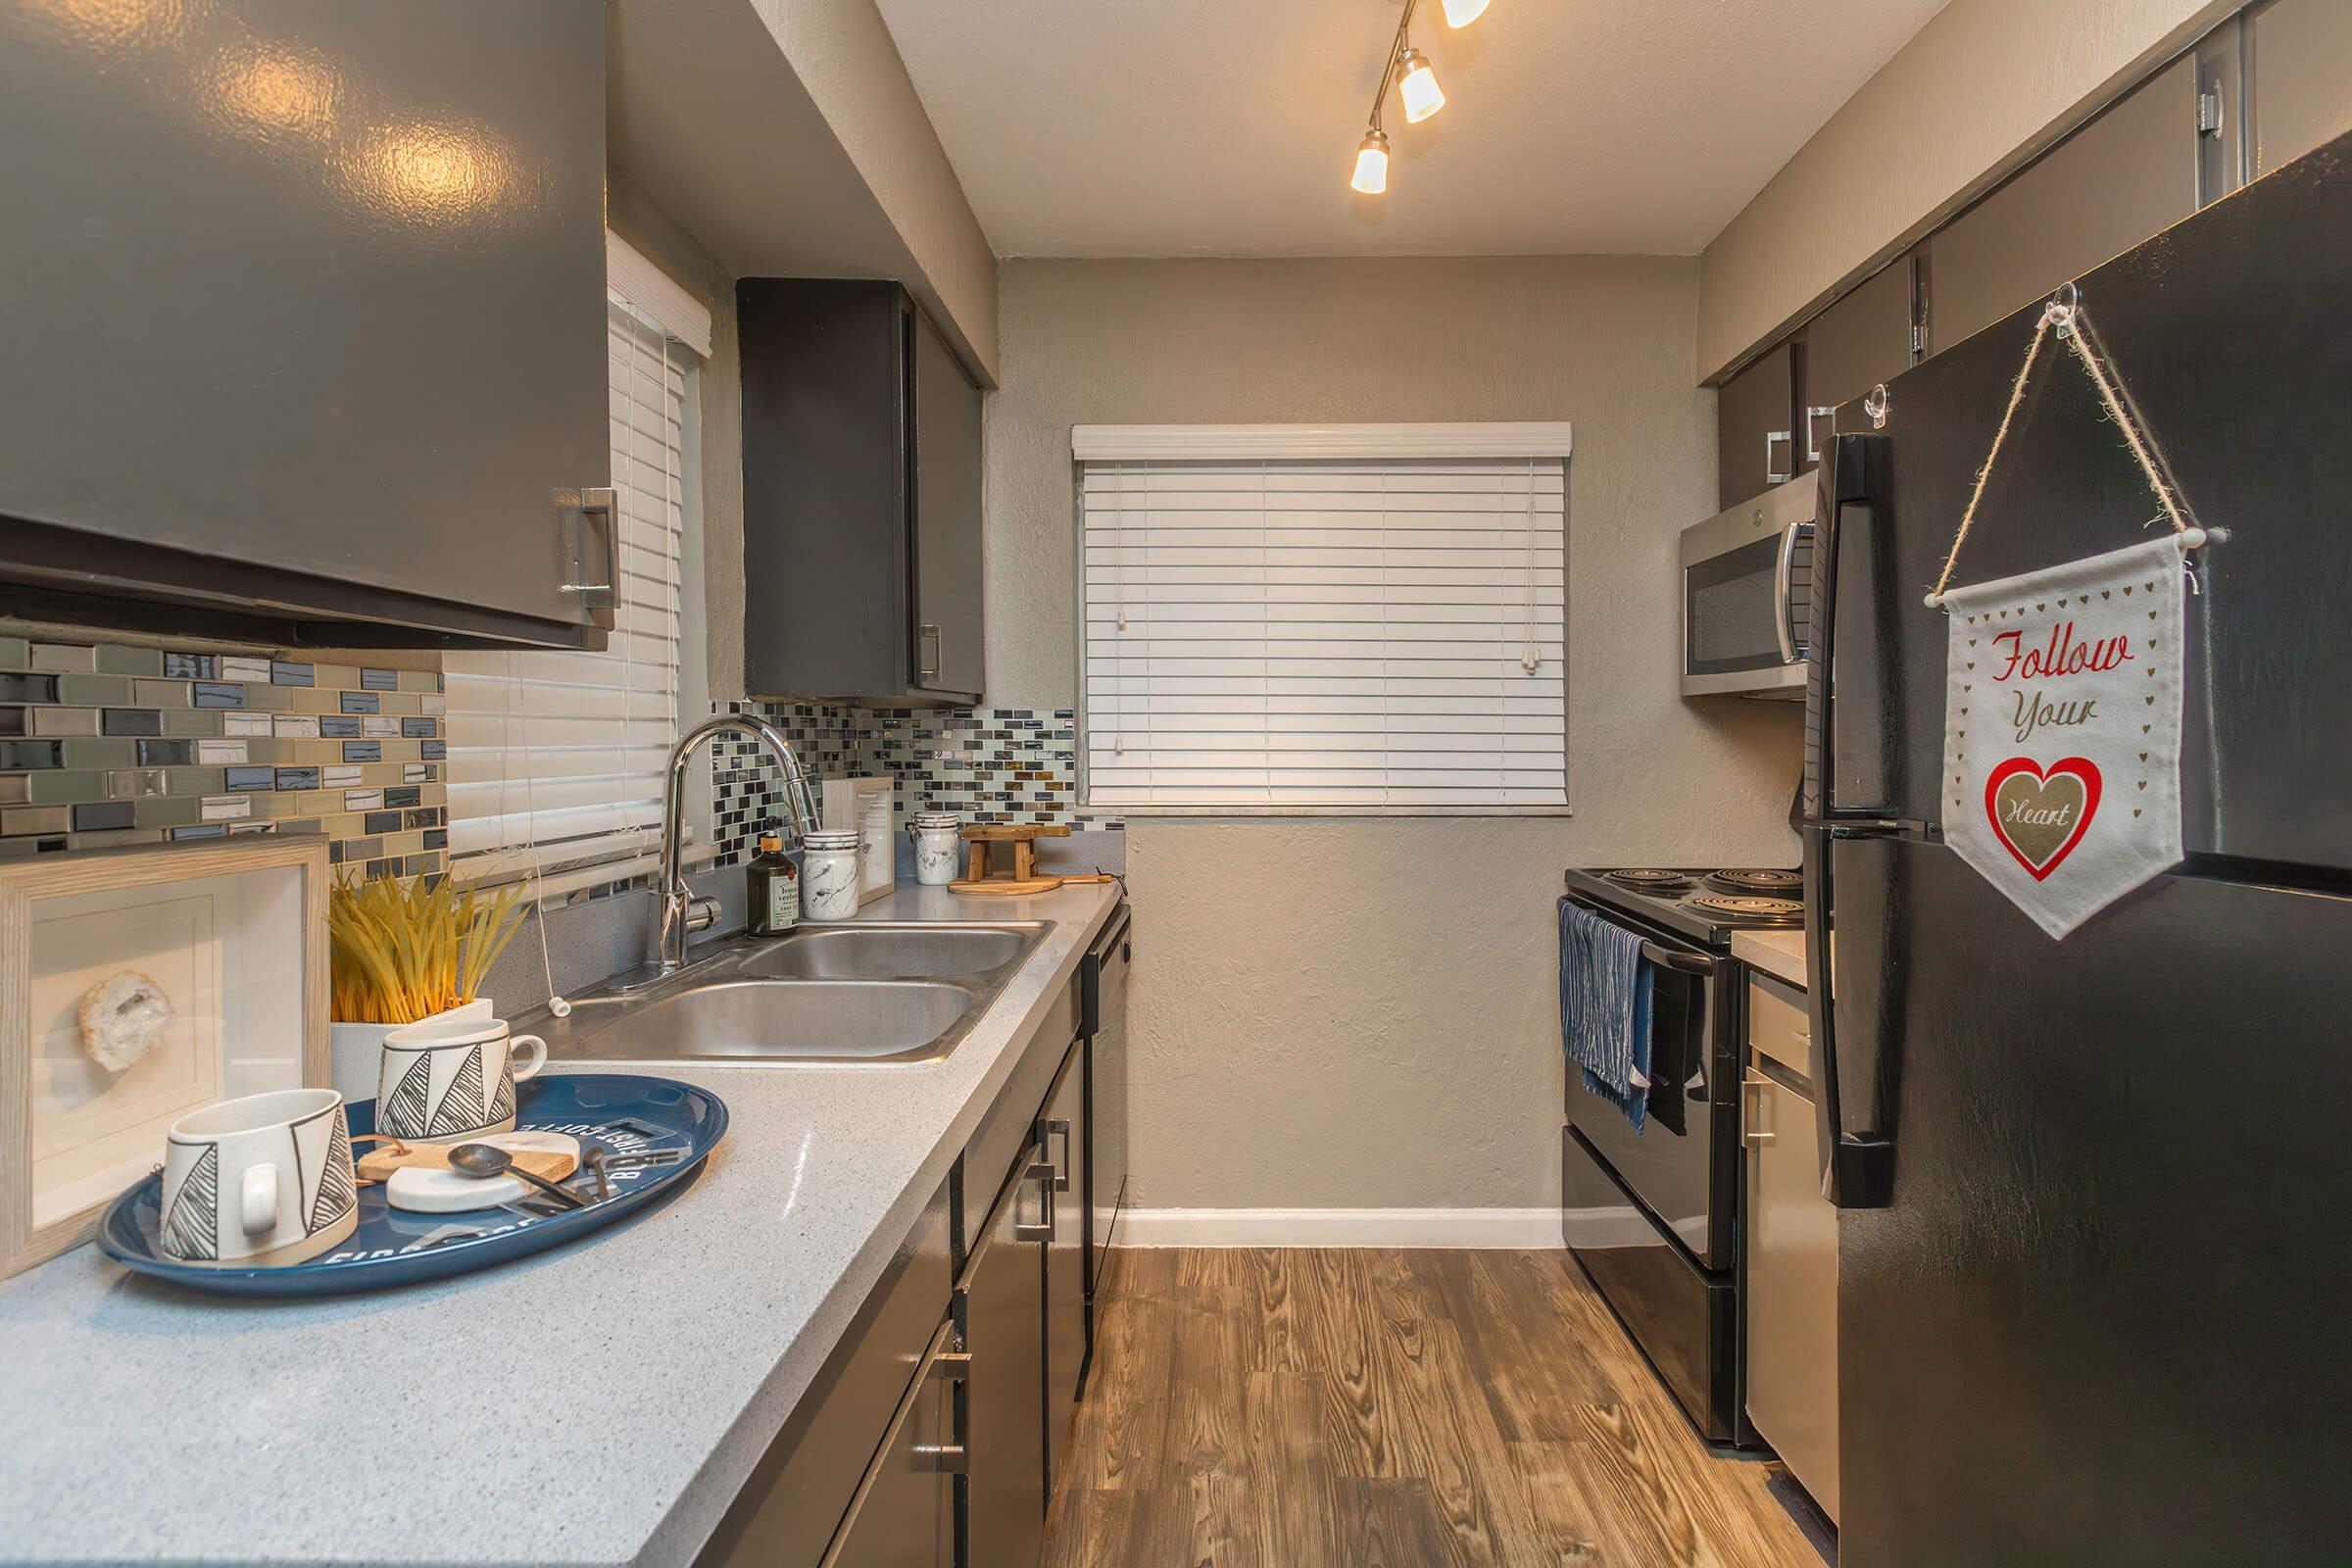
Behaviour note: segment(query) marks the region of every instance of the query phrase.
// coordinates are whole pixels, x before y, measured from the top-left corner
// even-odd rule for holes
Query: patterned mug
[[[393,1030],[383,1040],[376,1105],[376,1132],[408,1142],[452,1143],[512,1129],[515,1118],[515,1084],[534,1076],[546,1062],[545,1042],[535,1035],[512,1036],[504,1019],[433,1019]],[[512,1058],[523,1047],[529,1059],[518,1068]]]
[[[274,1267],[302,1262],[330,1250],[353,1235],[357,1220],[357,1186],[342,1096],[328,1088],[309,1088],[271,1092],[221,1102],[179,1117],[168,1131],[158,1243],[163,1253],[184,1262]]]

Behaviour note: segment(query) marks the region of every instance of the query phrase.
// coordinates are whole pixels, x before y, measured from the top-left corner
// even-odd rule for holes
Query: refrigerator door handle
[[[1847,1133],[1842,1106],[1842,1079],[1836,1028],[1836,989],[1831,935],[1836,903],[1833,840],[1877,835],[1902,826],[1884,815],[1866,812],[1839,819],[1833,810],[1833,772],[1836,762],[1837,610],[1840,560],[1839,535],[1849,506],[1868,517],[1877,507],[1886,460],[1886,437],[1835,436],[1819,467],[1804,754],[1803,821],[1808,1026],[1813,1048],[1818,1154],[1823,1195],[1838,1207],[1880,1207],[1891,1202],[1892,1143],[1880,1133]],[[1882,1084],[1881,1097],[1891,1097],[1892,1087]]]

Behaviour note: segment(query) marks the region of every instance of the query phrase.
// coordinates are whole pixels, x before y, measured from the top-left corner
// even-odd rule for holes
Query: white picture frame
[[[171,1123],[216,1101],[281,1088],[326,1085],[329,1077],[327,898],[330,877],[323,837],[254,837],[203,844],[160,846],[36,858],[0,866],[0,1277],[12,1276],[87,1239],[105,1203],[156,1166]],[[85,1042],[105,1016],[82,1005],[100,984],[122,974],[146,982],[166,1003],[141,1054],[113,1068],[100,1064]]]
[[[856,829],[859,834],[859,907],[888,895],[895,889],[896,858],[895,781],[887,776],[823,780],[821,809],[822,825],[830,829]]]

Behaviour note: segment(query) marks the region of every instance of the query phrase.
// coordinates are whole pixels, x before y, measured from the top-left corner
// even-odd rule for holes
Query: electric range
[[[1619,867],[1567,871],[1564,900],[1642,936],[1650,997],[1650,1081],[1639,1129],[1615,1103],[1584,1088],[1581,1070],[1569,1063],[1561,1149],[1563,1239],[1650,1361],[1668,1390],[1706,1440],[1745,1446],[1761,1443],[1745,1416],[1740,1298],[1742,1101],[1747,991],[1744,966],[1729,956],[1735,931],[1802,926],[1802,875],[1784,869]]]
[[[1803,883],[1800,871],[1775,868],[1678,869],[1646,867],[1569,869],[1564,878],[1568,894],[1691,937],[1713,951],[1728,952],[1733,932],[1743,929],[1800,928],[1803,921]]]

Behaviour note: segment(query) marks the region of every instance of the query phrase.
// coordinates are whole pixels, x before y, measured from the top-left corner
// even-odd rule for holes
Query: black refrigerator
[[[2198,519],[2228,537],[2200,553],[2187,613],[2182,863],[2054,942],[1946,848],[1939,818],[1946,623],[1921,597],[1935,581],[2039,315],[2039,302],[1890,382],[1880,424],[1857,403],[1841,410],[1822,484],[1807,725],[1805,861],[1825,1189],[1839,1205],[1840,1557],[1846,1568],[2002,1564],[2340,1564],[2352,1561],[2352,137],[2264,178],[2079,280],[2082,308]],[[2157,506],[2080,368],[2045,354],[2021,405],[1954,581],[2021,573],[2154,537]]]

